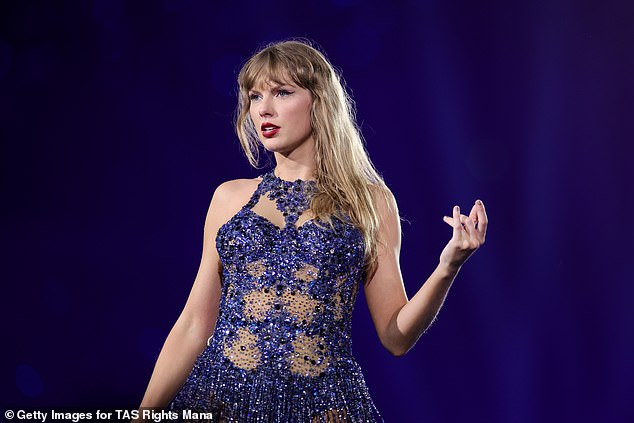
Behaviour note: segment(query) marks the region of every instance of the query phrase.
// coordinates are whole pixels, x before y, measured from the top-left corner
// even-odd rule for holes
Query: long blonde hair
[[[249,92],[258,82],[269,81],[284,83],[284,78],[289,78],[297,85],[309,91],[312,95],[311,122],[316,154],[315,178],[317,183],[317,191],[311,202],[310,208],[316,220],[331,223],[331,218],[348,218],[363,232],[365,247],[365,273],[371,277],[376,269],[378,237],[380,220],[375,201],[386,200],[388,207],[395,207],[394,199],[369,158],[356,120],[354,103],[343,86],[342,79],[324,55],[304,40],[288,40],[267,45],[251,57],[243,66],[238,76],[239,100],[236,115],[236,131],[244,151],[251,165],[257,168],[259,160],[260,144],[257,132],[249,113],[250,103]]]

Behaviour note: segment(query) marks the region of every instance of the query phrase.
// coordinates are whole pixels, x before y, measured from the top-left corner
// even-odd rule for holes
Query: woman
[[[207,418],[213,421],[338,422],[362,422],[382,420],[372,401],[360,369],[351,352],[350,329],[352,310],[361,282],[380,342],[395,356],[405,355],[434,319],[460,267],[484,241],[488,221],[483,204],[478,200],[467,217],[455,205],[452,216],[443,218],[453,229],[453,236],[440,255],[439,265],[410,301],[406,296],[399,267],[400,231],[398,211],[393,196],[369,160],[356,125],[352,104],[332,66],[322,54],[303,41],[286,41],[267,46],[248,60],[239,74],[239,101],[236,123],[237,134],[251,164],[257,166],[260,146],[275,155],[276,167],[259,178],[228,181],[216,188],[207,214],[202,259],[191,293],[159,356],[141,407],[164,407],[179,411],[182,418]],[[187,410],[209,414],[189,414]]]

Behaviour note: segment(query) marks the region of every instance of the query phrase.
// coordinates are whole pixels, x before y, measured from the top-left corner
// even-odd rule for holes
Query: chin
[[[260,141],[262,145],[265,150],[270,152],[275,153],[275,152],[280,153],[284,151],[289,150],[289,147],[278,140],[274,138],[272,139],[265,139]]]

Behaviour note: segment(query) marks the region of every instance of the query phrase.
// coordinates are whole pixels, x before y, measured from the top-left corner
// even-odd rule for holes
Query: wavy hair
[[[365,248],[365,269],[369,279],[374,274],[377,264],[378,236],[380,220],[375,203],[383,198],[389,207],[395,207],[394,199],[382,178],[377,172],[368,156],[360,130],[356,122],[356,112],[354,103],[344,87],[342,78],[325,56],[308,41],[293,39],[267,45],[251,57],[243,66],[238,77],[239,98],[235,121],[236,131],[244,152],[252,166],[258,167],[261,142],[249,112],[250,106],[249,90],[261,82],[274,82],[282,84],[290,80],[312,94],[311,119],[312,134],[315,142],[316,162],[315,178],[317,183],[317,191],[310,204],[310,209],[316,220],[332,225],[332,218],[348,219],[363,232]]]

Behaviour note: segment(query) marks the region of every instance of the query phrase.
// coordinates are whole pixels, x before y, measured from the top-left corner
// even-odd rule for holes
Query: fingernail
[[[481,200],[478,199],[476,202],[478,205],[482,205],[483,204]]]
[[[459,212],[460,212],[460,210],[459,206],[455,206],[456,211]]]

